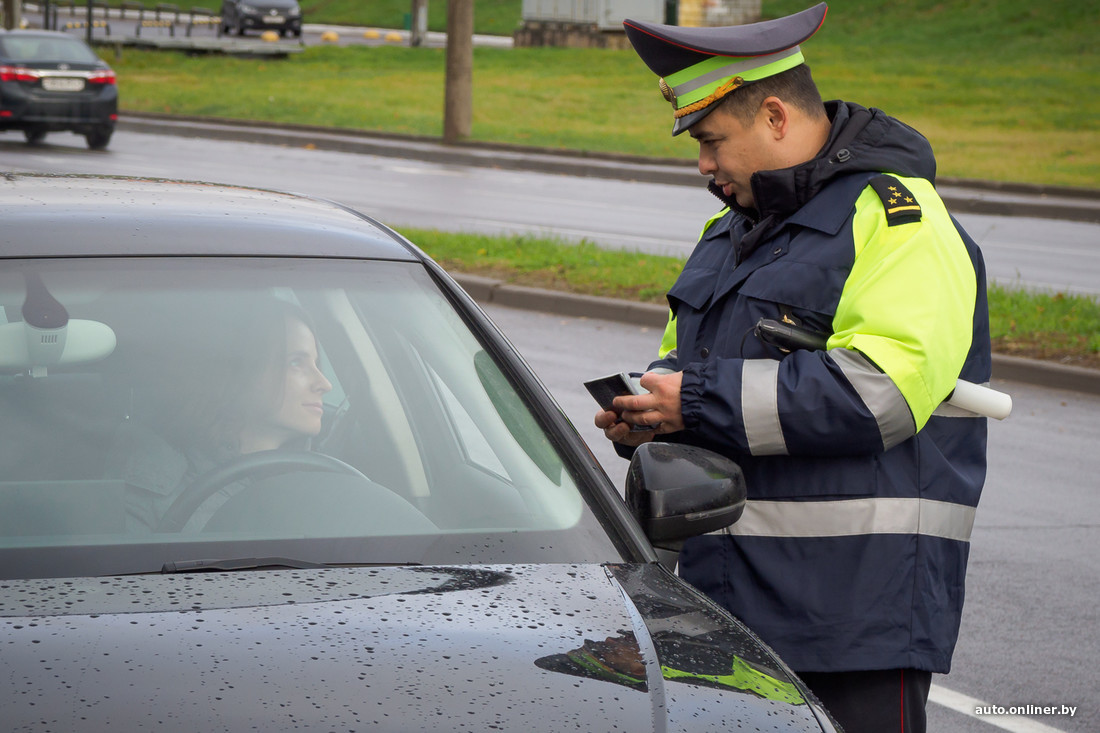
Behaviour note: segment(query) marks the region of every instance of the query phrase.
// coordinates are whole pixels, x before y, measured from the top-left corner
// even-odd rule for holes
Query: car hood
[[[744,628],[657,565],[531,565],[493,566],[344,568],[11,581],[0,582],[0,641],[7,680],[0,694],[6,727],[11,730],[347,730],[364,728],[390,730],[734,730],[820,730],[826,715],[806,700],[805,690]]]

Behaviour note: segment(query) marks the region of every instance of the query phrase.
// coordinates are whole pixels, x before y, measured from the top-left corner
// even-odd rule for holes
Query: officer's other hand
[[[630,424],[621,420],[619,414],[613,411],[599,411],[595,417],[595,425],[604,431],[605,437],[612,441],[632,447],[636,447],[653,439],[655,431],[632,431]]]
[[[683,429],[680,391],[682,379],[682,372],[662,374],[647,372],[640,379],[641,386],[650,392],[647,394],[616,397],[613,403],[616,409],[621,410],[620,417],[624,423],[656,428],[653,432],[664,434],[675,432]]]

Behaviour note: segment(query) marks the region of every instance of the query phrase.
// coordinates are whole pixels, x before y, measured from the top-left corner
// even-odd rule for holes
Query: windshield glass
[[[48,37],[30,35],[0,37],[0,55],[22,62],[63,62],[87,64],[97,64],[100,60],[91,49],[79,40],[60,36],[52,36]]]
[[[343,260],[153,258],[8,261],[0,278],[0,577],[95,575],[161,571],[162,565],[204,559],[279,557],[326,563],[592,562],[622,559],[583,497],[572,472],[509,379],[418,263]]]

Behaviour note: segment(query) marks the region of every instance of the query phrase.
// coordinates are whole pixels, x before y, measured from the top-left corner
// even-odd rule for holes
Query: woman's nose
[[[313,382],[313,386],[314,390],[322,393],[326,393],[332,390],[333,387],[331,383],[325,376],[323,372],[318,368],[314,367],[315,374]]]

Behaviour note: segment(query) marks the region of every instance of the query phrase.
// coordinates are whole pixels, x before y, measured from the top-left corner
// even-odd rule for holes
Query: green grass
[[[494,277],[515,284],[659,304],[666,304],[664,296],[683,266],[685,259],[616,250],[603,250],[588,242],[577,245],[550,238],[449,233],[432,230],[404,228],[400,231],[449,270]],[[1090,297],[1028,292],[1015,288],[992,284],[988,289],[991,336],[996,352],[1029,357],[1060,360],[1100,367],[1100,301]]]
[[[449,270],[496,277],[512,283],[629,300],[663,304],[665,294],[684,265],[684,259],[602,249],[590,242],[568,243],[550,238],[529,236],[498,236],[463,233],[452,233],[403,227],[401,232]]]
[[[1100,4],[1050,0],[1040,6],[1028,0],[947,0],[934,5],[845,0],[833,3],[823,29],[803,47],[825,98],[846,98],[896,115],[929,136],[937,152],[940,176],[1100,188],[1100,55],[1093,40],[1100,36]],[[317,125],[438,137],[442,132],[445,51],[384,46],[347,48],[312,47],[281,62],[126,50],[120,59],[108,58],[118,71],[124,111],[188,114]],[[508,49],[475,49],[472,140],[692,160],[697,150],[687,135],[672,139],[670,110],[657,93],[655,78],[631,50],[539,48]],[[360,9],[366,23],[389,2],[317,2],[317,18],[340,7]],[[763,6],[773,16],[802,8],[804,1],[772,0]],[[443,11],[446,2],[431,0],[430,7]]]
[[[941,175],[1100,188],[1100,144],[1096,120],[1100,118],[1100,52],[1095,41],[1100,35],[1100,4],[1058,0],[1036,3],[1023,0],[973,0],[930,3],[880,3],[867,0],[834,1],[821,31],[803,46],[824,96],[845,98],[880,108],[908,122],[929,137],[939,157]],[[806,7],[804,0],[774,0],[763,3],[769,14],[782,15]]]
[[[1090,355],[1100,358],[1100,301],[1085,296],[1060,294],[1049,295],[996,285],[989,287],[990,327],[995,350],[1035,357],[1059,359],[1075,355]]]
[[[882,3],[875,0],[833,0],[825,25],[803,48],[825,98],[844,98],[888,111],[922,131],[936,148],[941,176],[1100,189],[1100,50],[1100,3],[1071,0],[944,0],[934,3]],[[125,50],[121,59],[107,57],[119,73],[123,110],[248,119],[438,137],[442,134],[444,50],[383,47],[311,47],[281,62]],[[479,49],[475,49],[473,140],[691,160],[697,151],[687,136],[672,139],[670,110],[658,95],[654,77],[632,51],[551,48]],[[512,282],[660,303],[682,261],[528,237],[484,237],[409,230],[413,239],[452,270],[493,275]],[[992,334],[998,351],[1047,358],[1072,357],[1100,367],[1100,307],[1094,299],[990,288]],[[402,28],[408,0],[302,0],[307,22]],[[475,0],[475,32],[510,34],[519,23],[521,0]],[[813,0],[763,0],[764,15],[774,18],[809,7]],[[444,31],[446,1],[429,0],[430,28]],[[194,0],[195,4],[217,10],[221,0]]]

